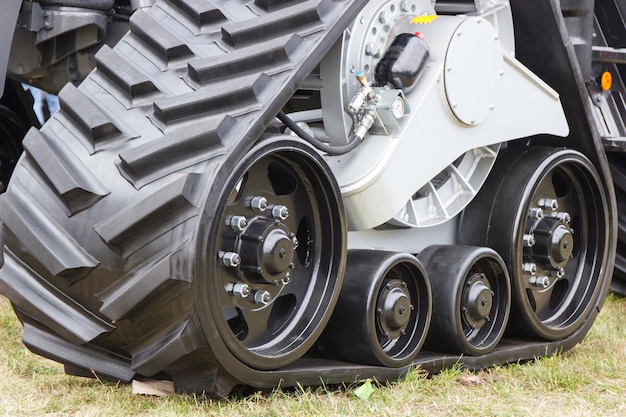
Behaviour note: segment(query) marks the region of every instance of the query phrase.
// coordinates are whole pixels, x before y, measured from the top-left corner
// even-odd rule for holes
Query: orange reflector
[[[612,85],[612,75],[609,71],[605,71],[601,76],[600,82],[602,90],[607,91],[611,89]]]

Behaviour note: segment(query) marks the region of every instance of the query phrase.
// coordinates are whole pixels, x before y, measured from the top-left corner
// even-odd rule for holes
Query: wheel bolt
[[[539,287],[543,288],[547,288],[550,284],[550,279],[546,276],[542,276],[538,277],[531,277],[529,282],[533,285]]]
[[[297,249],[299,245],[299,242],[295,235],[294,236],[293,234],[289,236],[291,236],[291,240],[293,247],[293,249]]]
[[[283,278],[282,281],[283,284],[289,284],[291,281],[291,275],[288,271]]]
[[[539,199],[538,204],[541,207],[548,210],[554,211],[558,209],[558,201],[555,199],[541,198],[543,199]]]
[[[250,288],[247,284],[241,283],[237,283],[233,285],[231,290],[233,294],[234,295],[241,298],[246,298],[251,292]]]
[[[537,220],[540,220],[542,217],[543,219],[543,210],[540,208],[530,208],[529,213],[529,218]]]
[[[268,201],[265,197],[257,196],[251,199],[250,206],[253,210],[257,212],[261,212],[265,211],[268,205]]]
[[[240,265],[241,259],[240,255],[238,253],[234,252],[226,252],[221,255],[222,261],[226,267],[237,267]]]
[[[551,270],[551,275],[556,278],[560,278],[564,277],[565,273],[564,269],[563,267],[559,267],[552,271]]]
[[[535,242],[535,238],[533,234],[525,234],[523,237],[523,243],[525,247],[530,247],[534,246]]]
[[[289,215],[289,211],[287,207],[283,205],[274,205],[272,209],[272,216],[276,219],[281,220],[285,220]]]
[[[553,214],[553,217],[557,218],[560,221],[566,223],[570,223],[571,219],[571,216],[566,212],[558,212]]]
[[[256,291],[254,295],[254,302],[261,305],[266,305],[270,303],[271,299],[271,295],[268,291],[262,290],[258,291]]]
[[[537,271],[537,267],[535,263],[524,263],[522,267],[525,274],[535,275]]]
[[[247,225],[247,219],[243,216],[232,216],[226,224],[230,225],[233,230],[238,231],[242,231]]]

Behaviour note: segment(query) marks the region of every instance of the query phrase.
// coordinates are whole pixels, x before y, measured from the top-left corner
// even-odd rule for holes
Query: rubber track
[[[139,10],[131,16],[129,33],[113,48],[103,47],[96,55],[97,67],[79,87],[68,85],[60,92],[60,109],[40,130],[32,129],[24,140],[26,150],[15,171],[8,191],[0,197],[4,264],[0,272],[0,290],[9,297],[24,324],[24,342],[32,351],[65,364],[68,372],[85,375],[92,373],[129,382],[136,374],[150,376],[166,371],[180,389],[202,391],[218,396],[227,394],[234,384],[255,382],[219,372],[213,359],[205,359],[208,346],[194,304],[193,261],[199,211],[224,158],[245,153],[365,4],[365,0],[261,0],[252,3],[241,1],[161,0],[148,10]]]
[[[611,283],[611,289],[621,294],[626,294],[626,159],[622,153],[607,153],[615,190],[618,209],[618,240],[616,257],[614,267],[613,279]]]

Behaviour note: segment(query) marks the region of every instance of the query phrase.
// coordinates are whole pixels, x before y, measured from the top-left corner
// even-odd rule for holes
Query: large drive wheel
[[[510,331],[550,340],[556,340],[569,336],[585,322],[603,294],[609,231],[607,201],[600,178],[592,164],[581,154],[573,150],[546,148],[508,148],[496,164],[488,186],[481,193],[481,197],[466,210],[461,231],[461,238],[464,243],[485,244],[497,250],[503,257],[511,273],[513,301]]]
[[[476,356],[484,355],[493,350],[503,336],[509,315],[511,299],[509,277],[504,263],[498,254],[488,248],[461,246],[445,246],[438,245],[428,247],[418,255],[424,264],[428,273],[432,278],[431,282],[433,299],[433,316],[430,331],[425,345],[429,350],[440,351]]]
[[[394,367],[406,366],[413,360],[423,345],[430,324],[431,312],[431,290],[427,274],[419,260],[410,254],[368,250],[350,250],[348,256],[344,285],[334,313],[322,338],[322,349],[326,354],[349,362]]]
[[[275,369],[291,362],[306,352],[314,343],[331,314],[341,286],[345,257],[345,231],[343,210],[338,189],[321,157],[307,145],[284,137],[262,142],[232,167],[224,166],[229,174],[227,180],[214,183],[203,213],[202,224],[207,224],[199,241],[199,253],[204,254],[196,265],[204,279],[199,283],[202,323],[209,332],[215,327],[228,348],[239,360],[256,369]]]

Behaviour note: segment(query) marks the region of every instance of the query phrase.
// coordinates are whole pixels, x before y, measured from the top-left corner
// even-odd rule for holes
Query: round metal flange
[[[498,103],[501,92],[501,80],[503,73],[503,53],[497,31],[487,20],[477,17],[469,17],[458,26],[449,42],[444,65],[444,80],[446,97],[451,110],[460,121],[468,125],[476,125],[485,121],[490,115]]]

